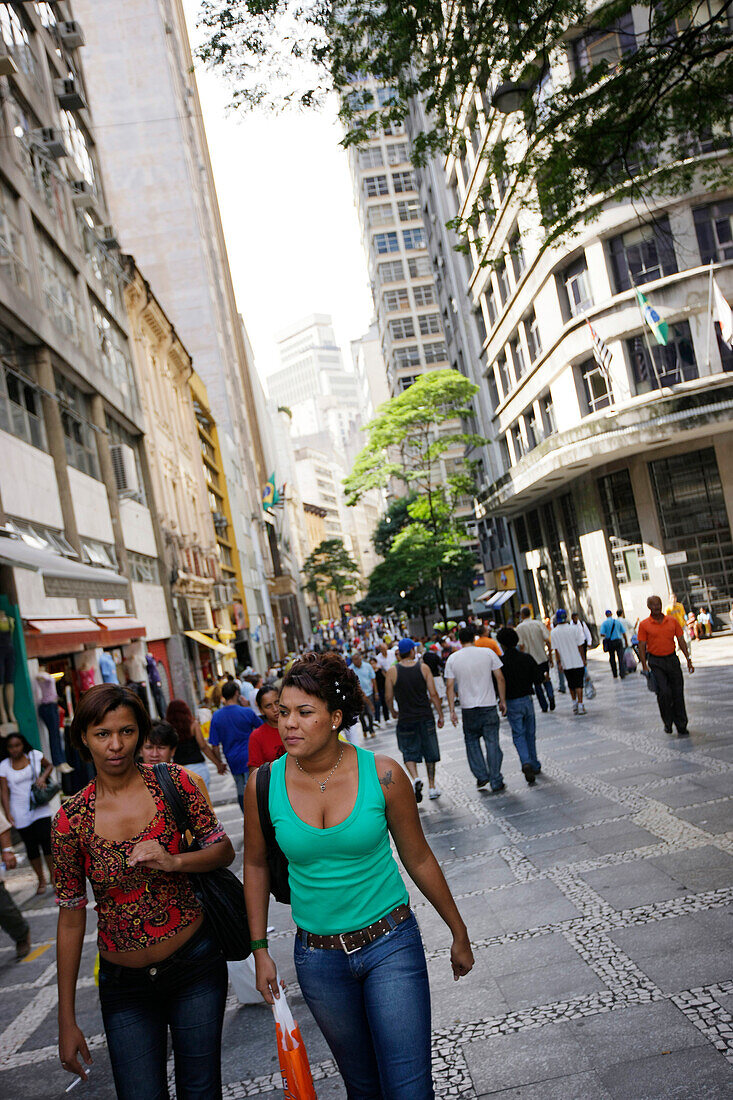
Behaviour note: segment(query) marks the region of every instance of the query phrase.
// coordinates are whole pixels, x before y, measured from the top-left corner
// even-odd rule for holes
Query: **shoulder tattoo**
[[[394,783],[392,770],[390,769],[383,774],[380,778],[380,783],[383,787],[387,788]]]

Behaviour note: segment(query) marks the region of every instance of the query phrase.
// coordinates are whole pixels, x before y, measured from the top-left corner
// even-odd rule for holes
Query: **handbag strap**
[[[186,831],[195,837],[195,832],[188,813],[188,809],[185,803],[176,787],[171,775],[170,770],[166,764],[158,763],[152,768],[162,792],[164,799],[167,803],[173,815],[178,830],[185,839]]]
[[[272,822],[269,809],[269,794],[271,775],[271,766],[269,761],[263,764],[257,769],[256,780],[256,790],[258,810],[261,830],[267,847],[272,847],[276,842],[275,831]]]

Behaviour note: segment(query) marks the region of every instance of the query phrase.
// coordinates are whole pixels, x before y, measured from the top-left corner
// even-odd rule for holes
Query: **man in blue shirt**
[[[235,782],[239,806],[243,810],[244,789],[248,775],[248,742],[252,731],[263,724],[262,718],[249,707],[240,705],[240,688],[237,681],[233,680],[224,684],[222,691],[223,706],[214,712],[210,723],[209,743],[217,757],[221,762],[220,744],[223,749],[226,760]]]
[[[364,739],[369,735],[375,738],[373,714],[374,708],[375,673],[370,663],[364,661],[362,653],[358,650],[353,653],[352,662],[352,669],[357,677],[366,700],[366,705],[360,716]]]
[[[610,665],[613,677],[624,679],[626,672],[623,657],[627,642],[624,626],[618,618],[614,617],[611,610],[606,610],[604,622],[600,625],[600,631],[604,651],[608,653]]]

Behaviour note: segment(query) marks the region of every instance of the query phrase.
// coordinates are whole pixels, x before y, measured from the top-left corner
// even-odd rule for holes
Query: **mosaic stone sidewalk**
[[[429,959],[433,1012],[434,1078],[438,1097],[564,1100],[610,1097],[619,1100],[716,1100],[733,1096],[733,834],[733,637],[697,644],[695,676],[685,679],[692,736],[683,740],[663,734],[654,702],[639,675],[613,682],[602,654],[591,661],[598,692],[585,717],[573,718],[568,696],[559,695],[556,713],[538,716],[538,744],[544,772],[532,788],[523,779],[505,722],[501,724],[506,791],[494,796],[477,791],[467,766],[460,732],[449,726],[441,733],[440,800],[422,803],[423,825],[463,911],[475,947],[476,965],[470,977],[454,984],[449,966],[447,929],[414,887],[410,888]],[[38,952],[19,965],[4,941],[0,946],[0,1095],[21,1098],[61,1097],[69,1080],[56,1061],[54,913],[50,898],[31,899],[27,873],[18,872],[9,881],[28,914]],[[223,1067],[226,1100],[280,1092],[271,1016],[265,1006],[240,1006],[230,995],[225,1025]],[[272,905],[273,947],[308,1047],[320,1100],[343,1100],[345,1090],[329,1052],[301,999],[294,974],[289,910]],[[92,975],[94,952],[93,917],[91,913],[79,992],[79,1016],[96,1060],[89,1084],[74,1093],[113,1100],[114,1095]],[[241,849],[241,820],[230,780],[216,780],[214,795],[222,820]],[[392,725],[368,746],[396,753]]]

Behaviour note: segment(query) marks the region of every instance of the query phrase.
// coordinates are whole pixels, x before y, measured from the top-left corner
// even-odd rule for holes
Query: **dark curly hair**
[[[151,720],[139,696],[131,690],[118,684],[106,683],[93,686],[81,696],[72,721],[70,731],[70,741],[83,760],[91,761],[91,754],[83,740],[83,736],[89,726],[99,724],[108,713],[123,706],[128,707],[134,715],[139,731],[138,740],[135,752],[138,753],[150,730]]]
[[[340,710],[343,714],[338,730],[347,729],[352,725],[365,706],[365,699],[356,675],[346,664],[344,660],[337,652],[318,653],[310,652],[294,662],[285,674],[282,683],[281,692],[288,687],[294,687],[323,701],[330,713]]]

